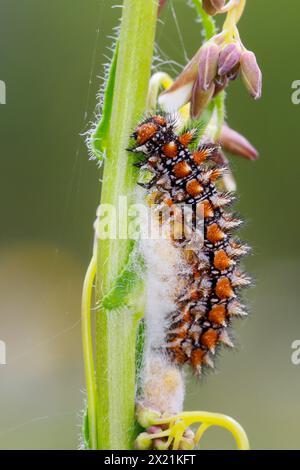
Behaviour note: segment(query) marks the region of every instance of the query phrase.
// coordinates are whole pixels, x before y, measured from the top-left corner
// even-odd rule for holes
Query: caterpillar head
[[[127,150],[134,152],[141,152],[147,154],[151,153],[155,149],[165,143],[167,138],[168,138],[168,134],[172,133],[173,127],[172,123],[168,121],[168,119],[160,115],[154,115],[139,124],[132,135],[136,142],[136,146]]]

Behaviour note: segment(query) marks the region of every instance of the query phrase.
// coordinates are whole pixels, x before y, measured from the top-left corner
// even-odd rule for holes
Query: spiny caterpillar
[[[219,345],[234,346],[228,332],[234,317],[246,315],[245,309],[238,299],[239,288],[250,284],[250,279],[238,267],[239,259],[249,251],[249,247],[241,243],[233,234],[234,229],[241,225],[241,221],[225,209],[235,200],[233,195],[221,189],[222,177],[227,170],[220,162],[219,147],[214,144],[203,144],[193,151],[188,149],[195,137],[195,128],[178,135],[176,131],[176,121],[171,115],[154,115],[142,122],[136,129],[132,136],[137,144],[129,150],[143,153],[146,158],[138,166],[154,175],[150,182],[144,185],[148,190],[151,198],[161,206],[174,208],[173,213],[174,221],[177,208],[184,204],[192,204],[194,216],[199,209],[203,212],[203,241],[191,250],[191,241],[198,241],[197,226],[193,227],[189,236],[173,242],[181,252],[187,268],[177,274],[179,290],[175,300],[175,310],[169,312],[162,353],[168,357],[171,363],[180,366],[186,363],[190,364],[196,373],[200,376],[203,367],[213,367],[213,357]]]

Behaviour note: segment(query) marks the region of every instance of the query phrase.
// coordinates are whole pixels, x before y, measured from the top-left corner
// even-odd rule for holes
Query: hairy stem
[[[108,311],[101,306],[101,300],[113,287],[114,281],[123,269],[133,244],[128,240],[121,239],[99,239],[97,252],[96,295],[100,307],[97,312],[96,329],[96,351],[98,427],[98,448],[110,450],[115,449],[130,449],[132,445],[134,421],[135,377],[135,350],[137,325],[140,317],[140,310],[137,306],[139,299],[132,299],[131,306]],[[158,5],[156,0],[125,0],[123,7],[113,100],[109,128],[109,138],[107,144],[101,198],[101,204],[108,204],[117,211],[119,196],[127,196],[128,206],[134,199],[134,190],[137,178],[137,171],[133,166],[133,160],[126,151],[130,133],[144,112],[150,75]],[[119,226],[127,226],[127,214],[119,214]]]
[[[207,41],[216,34],[216,30],[215,23],[212,17],[206,13],[202,6],[202,0],[192,0],[192,4],[193,3],[198,14],[201,20],[205,37],[206,42]]]

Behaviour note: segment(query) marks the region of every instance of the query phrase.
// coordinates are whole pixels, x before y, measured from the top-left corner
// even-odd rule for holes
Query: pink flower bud
[[[242,78],[246,87],[250,94],[254,99],[260,99],[262,92],[262,74],[260,69],[257,63],[256,57],[254,53],[250,51],[246,51],[242,53],[240,61]]]
[[[225,4],[225,0],[203,0],[203,2],[202,2],[204,10],[210,15],[214,15],[223,8]]]
[[[216,44],[214,42],[210,42],[203,46],[200,51],[199,60],[199,67],[198,76],[199,86],[202,90],[207,91],[217,74],[218,64],[220,52],[220,47]]]
[[[218,73],[221,77],[222,76],[226,75],[233,70],[235,66],[239,63],[241,55],[241,50],[237,43],[230,43],[221,51],[219,59],[218,69]]]
[[[193,450],[195,448],[195,444],[194,439],[186,438],[182,438],[182,439],[179,446],[179,450]]]
[[[235,155],[241,156],[249,160],[257,160],[259,156],[258,152],[247,139],[236,131],[232,129],[226,124],[222,128],[220,137],[219,139],[220,143],[225,150]]]
[[[155,439],[153,443],[153,446],[154,450],[158,450],[162,451],[164,450],[168,450],[167,440],[165,439]]]
[[[206,108],[210,101],[213,96],[215,89],[215,85],[216,84],[212,83],[207,91],[204,91],[199,85],[198,80],[197,80],[194,85],[192,96],[191,105],[191,118],[193,119],[197,119],[202,113]]]
[[[162,429],[158,426],[152,426],[148,428],[146,429],[148,430],[146,430],[148,434],[156,434],[162,431]]]

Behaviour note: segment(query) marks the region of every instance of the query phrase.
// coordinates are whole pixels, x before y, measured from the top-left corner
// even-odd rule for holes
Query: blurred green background
[[[0,139],[1,161],[0,184],[1,221],[0,242],[0,339],[7,343],[7,366],[0,366],[0,448],[5,449],[75,449],[79,441],[84,384],[80,334],[80,300],[83,277],[92,250],[93,224],[100,191],[100,173],[94,162],[88,160],[83,136],[93,120],[96,94],[99,88],[113,28],[117,25],[121,9],[111,7],[120,2],[99,0],[0,0],[0,77],[7,85],[7,105],[0,105]],[[300,367],[291,363],[291,343],[300,337],[299,295],[298,291],[300,247],[297,242],[300,225],[298,218],[300,107],[291,103],[291,83],[300,78],[299,43],[300,1],[250,0],[239,28],[245,45],[256,52],[264,74],[264,95],[260,102],[251,101],[239,80],[231,86],[228,95],[228,122],[245,135],[260,149],[260,161],[252,163],[232,157],[231,162],[239,187],[238,209],[247,221],[242,237],[255,248],[245,264],[256,280],[256,286],[247,294],[252,314],[248,320],[237,323],[238,351],[223,353],[216,374],[209,374],[200,385],[191,378],[187,392],[187,408],[223,412],[236,418],[247,430],[252,447],[258,449],[275,449],[300,448]],[[157,39],[161,56],[177,62],[176,71],[185,64],[185,52],[190,57],[200,45],[201,37],[194,12],[183,0],[172,0],[159,21]],[[224,431],[210,430],[204,440],[204,448],[232,448],[232,440]]]

